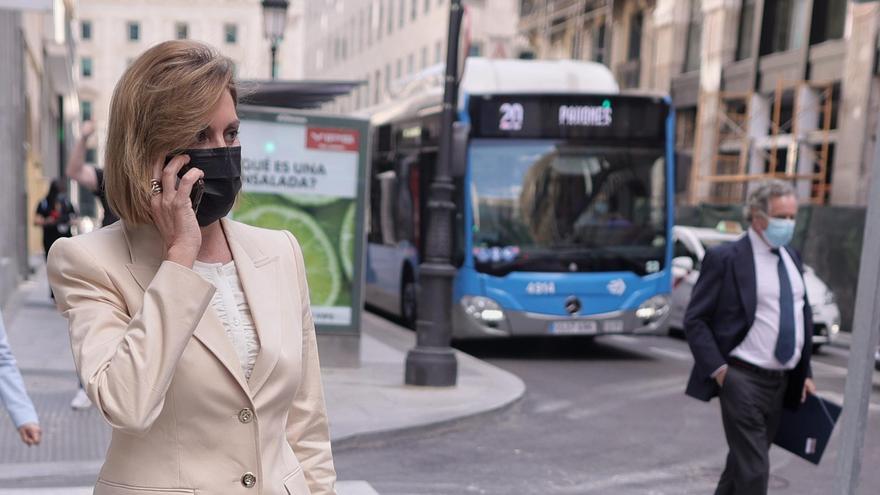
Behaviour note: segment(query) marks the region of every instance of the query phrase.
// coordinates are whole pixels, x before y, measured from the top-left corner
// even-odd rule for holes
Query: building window
[[[140,38],[140,26],[139,22],[133,22],[127,22],[127,32],[129,41],[138,41]]]
[[[627,59],[631,61],[639,59],[642,39],[643,14],[641,11],[632,15],[630,21],[628,47]]]
[[[847,7],[847,0],[828,0],[826,1],[816,1],[813,3],[812,26],[810,32],[810,43],[815,44],[830,40],[843,38]]]
[[[440,64],[442,60],[443,45],[443,41],[442,40],[438,40],[435,44],[434,63],[436,64]]]
[[[367,27],[367,46],[370,46],[372,43],[372,37],[374,25],[374,12],[373,3],[371,2],[368,7],[367,22],[368,26]]]
[[[81,118],[83,121],[87,121],[92,120],[92,101],[82,100],[80,102]]]
[[[479,57],[482,55],[482,43],[478,42],[474,42],[469,46],[468,56]]]
[[[375,102],[377,105],[380,101],[381,94],[381,90],[380,71],[376,69],[374,78],[375,86]]]
[[[429,54],[429,49],[427,45],[426,45],[422,47],[421,52],[421,68],[423,69],[427,67],[429,62],[428,56]]]
[[[425,0],[424,3],[424,13],[428,14],[427,13],[430,11],[431,4],[431,0]]]
[[[362,51],[363,47],[365,44],[365,17],[364,12],[362,9],[359,13],[359,25],[357,34],[356,38],[356,42],[359,46],[359,50]]]
[[[403,73],[402,74],[403,68],[403,59],[399,58],[396,63],[396,78],[398,79],[402,77]]]
[[[684,72],[690,72],[699,70],[700,66],[702,29],[702,0],[690,0],[690,15],[687,34],[687,40]]]
[[[412,74],[414,71],[415,55],[411,53],[411,54],[408,55],[407,60],[407,74]]]
[[[386,64],[385,66],[384,77],[384,84],[386,88],[390,88],[391,84],[391,68],[390,64]]]
[[[387,31],[390,35],[393,31],[393,0],[388,0],[388,5],[387,9],[388,13],[387,22]]]
[[[593,29],[592,52],[592,60],[593,60],[599,63],[605,63],[606,24],[603,20],[597,27]]]
[[[93,73],[93,62],[91,57],[81,57],[81,73],[82,77],[87,78],[92,77]]]
[[[384,24],[385,8],[385,4],[380,0],[379,7],[378,21],[377,28],[377,34],[376,39],[379,40],[382,38],[382,33],[383,29],[382,28]]]
[[[80,35],[81,40],[92,40],[92,25],[91,21],[83,20],[80,25],[81,30]]]
[[[188,24],[183,22],[178,22],[175,26],[175,35],[177,40],[186,39],[189,37]]]
[[[755,0],[744,0],[742,5],[738,35],[738,40],[736,56],[736,60],[743,60],[752,57],[752,43],[754,31],[755,13]]]
[[[403,27],[405,23],[405,19],[406,15],[405,14],[406,4],[407,0],[399,0],[399,20],[398,18],[399,27],[401,28]]]
[[[804,30],[807,26],[805,2],[801,0],[776,0],[778,1],[765,3],[761,41],[761,55],[799,49],[802,45],[804,40]]]
[[[417,18],[418,4],[418,0],[412,0],[411,11],[411,20],[415,21]]]
[[[224,25],[224,39],[227,44],[233,44],[237,43],[237,25],[235,24],[228,23]]]

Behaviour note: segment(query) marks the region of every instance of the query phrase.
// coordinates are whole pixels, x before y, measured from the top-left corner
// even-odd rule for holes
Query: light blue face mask
[[[764,236],[768,243],[775,248],[779,248],[786,245],[792,240],[796,224],[795,220],[774,218],[769,218],[769,223],[767,228],[764,232]]]

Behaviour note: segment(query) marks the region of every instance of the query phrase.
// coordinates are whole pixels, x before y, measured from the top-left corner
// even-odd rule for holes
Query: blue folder
[[[820,461],[841,411],[841,406],[814,395],[809,395],[805,403],[801,404],[797,411],[784,410],[777,434],[774,440],[775,444],[814,464],[818,465]]]

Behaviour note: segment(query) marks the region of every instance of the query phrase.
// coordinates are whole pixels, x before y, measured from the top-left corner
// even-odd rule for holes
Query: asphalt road
[[[366,479],[382,495],[405,494],[686,494],[711,494],[723,466],[726,449],[717,401],[706,404],[686,397],[682,394],[691,359],[686,343],[676,338],[615,336],[594,340],[558,339],[470,342],[457,347],[520,376],[529,388],[523,400],[503,413],[464,421],[445,428],[405,435],[339,450],[334,454],[340,479]],[[830,494],[840,440],[839,426],[819,468],[775,447],[772,452],[771,494]],[[875,376],[869,430],[866,434],[860,494],[878,494],[880,486],[880,410],[880,377]],[[845,349],[832,348],[815,357],[814,373],[821,395],[842,403],[847,354]]]

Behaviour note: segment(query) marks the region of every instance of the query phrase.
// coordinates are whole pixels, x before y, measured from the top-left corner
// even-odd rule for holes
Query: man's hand
[[[728,369],[726,366],[721,369],[717,373],[714,378],[719,386],[720,387],[722,387],[724,383]]]
[[[29,446],[33,446],[39,444],[41,440],[42,432],[40,426],[35,423],[26,423],[19,428],[19,432],[22,442]]]
[[[804,403],[806,400],[808,395],[815,395],[816,387],[814,381],[810,378],[806,378],[803,389],[802,394],[801,403]]]

